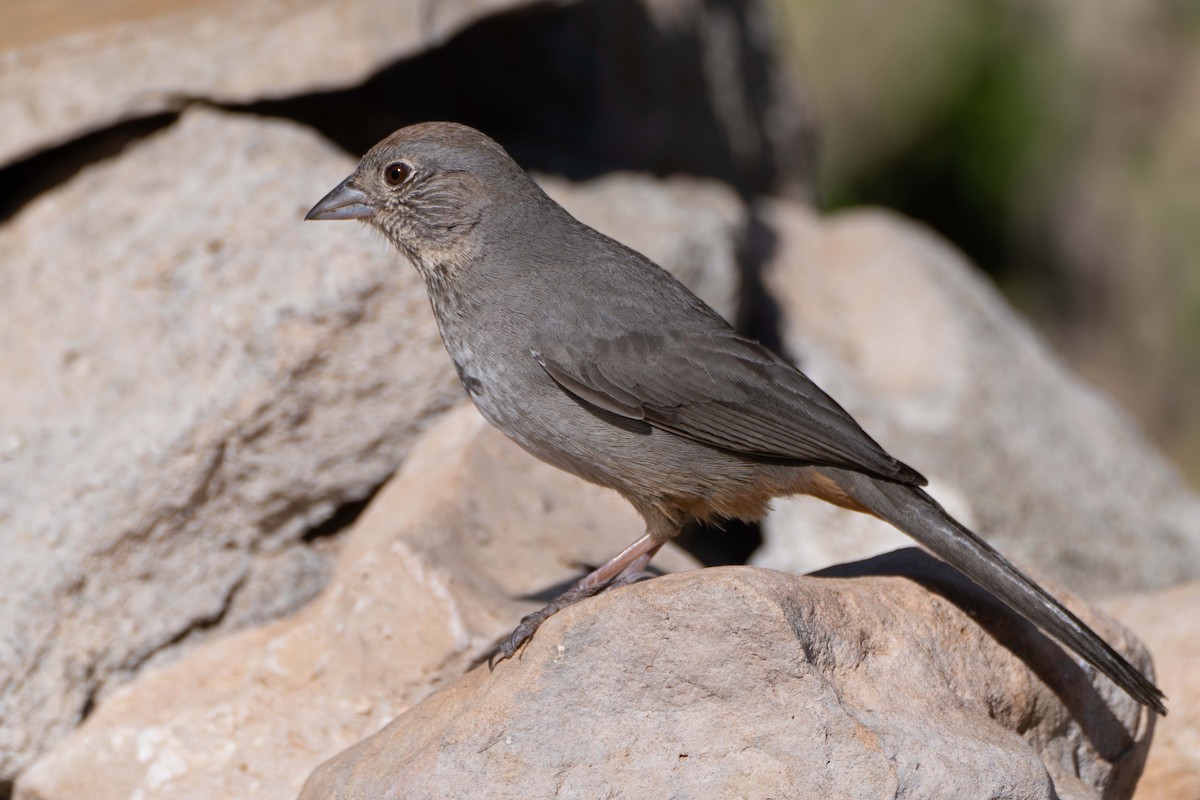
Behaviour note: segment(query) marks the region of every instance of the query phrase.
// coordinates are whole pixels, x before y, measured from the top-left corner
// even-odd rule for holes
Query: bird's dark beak
[[[342,182],[315,205],[305,216],[305,220],[327,220],[366,219],[372,217],[376,211],[368,202],[368,196],[353,184],[353,175]]]

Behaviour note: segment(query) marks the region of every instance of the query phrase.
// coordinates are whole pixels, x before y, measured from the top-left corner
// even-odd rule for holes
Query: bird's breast
[[[439,315],[438,319],[444,344],[464,388],[482,413],[489,421],[507,431],[509,427],[519,423],[529,394],[537,392],[538,376],[527,362],[533,360],[526,353],[524,359],[519,349],[491,330],[484,320],[467,320]]]

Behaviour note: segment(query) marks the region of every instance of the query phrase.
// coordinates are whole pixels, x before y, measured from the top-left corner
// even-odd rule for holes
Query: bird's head
[[[471,234],[482,221],[518,198],[533,182],[495,141],[469,127],[455,123],[433,122],[404,127],[376,145],[362,158],[356,170],[309,211],[307,220],[359,219],[378,228],[421,269],[461,259],[471,251],[475,238]]]

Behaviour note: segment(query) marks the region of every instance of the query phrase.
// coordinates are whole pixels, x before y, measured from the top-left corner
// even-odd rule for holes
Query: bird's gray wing
[[[718,448],[747,455],[846,468],[913,485],[926,484],[919,473],[890,456],[831,398],[804,375],[758,343],[729,330],[660,334],[629,332],[614,338],[594,338],[581,346],[548,341],[536,342],[531,354],[565,391],[597,407]]]

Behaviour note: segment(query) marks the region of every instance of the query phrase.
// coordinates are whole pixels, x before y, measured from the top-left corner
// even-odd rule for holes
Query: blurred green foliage
[[[868,203],[891,206],[932,225],[982,266],[1080,372],[1115,395],[1191,476],[1200,483],[1200,3],[1066,0],[1052,4],[1031,0],[913,0],[900,4],[874,0],[773,0],[792,53],[815,103],[821,132],[817,193],[825,209]]]

